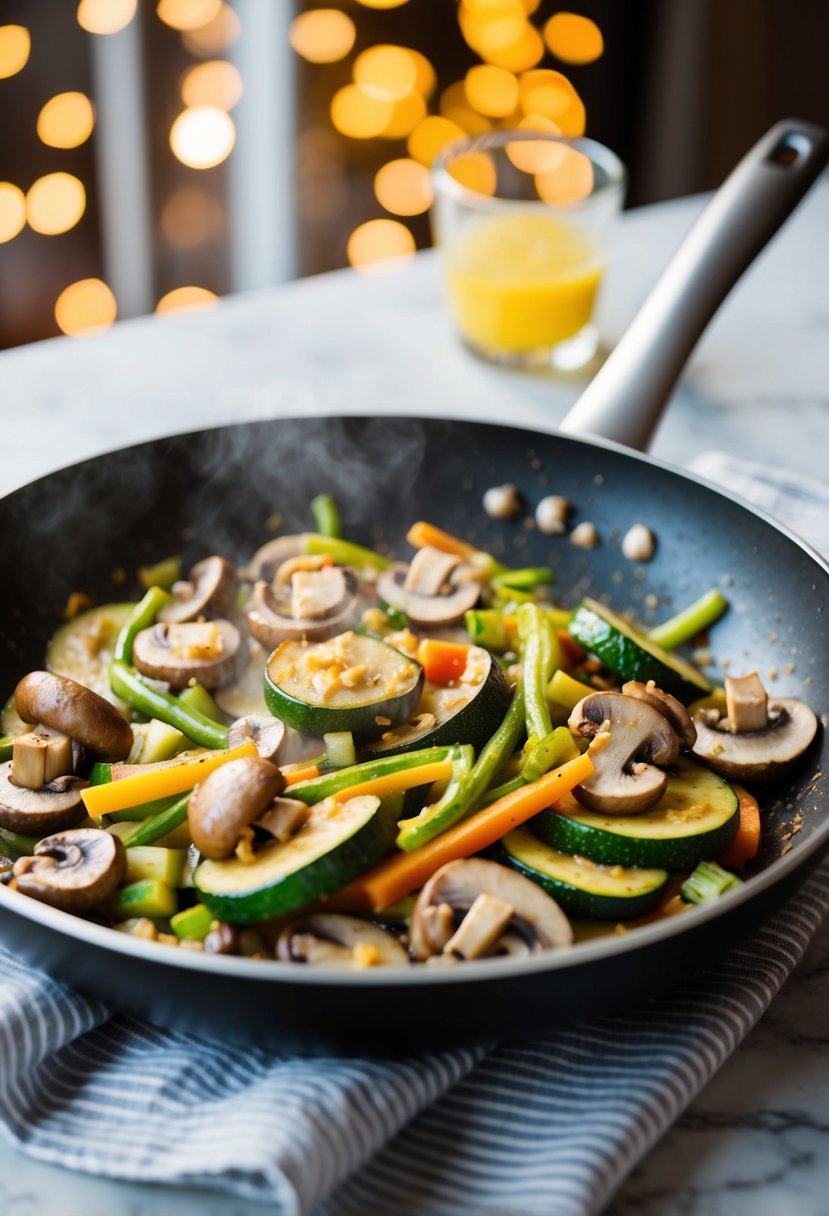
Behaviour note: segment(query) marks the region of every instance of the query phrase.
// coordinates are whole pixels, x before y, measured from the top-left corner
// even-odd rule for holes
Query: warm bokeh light
[[[465,77],[465,94],[470,106],[480,113],[489,117],[505,117],[513,112],[518,105],[519,95],[518,81],[513,74],[499,67],[484,64],[470,68]]]
[[[561,162],[565,145],[561,143],[544,140],[509,141],[505,146],[506,154],[515,167],[527,173],[536,174],[551,172]],[[533,114],[523,117],[518,124],[519,130],[536,131],[561,136],[560,130],[555,123],[541,115]]]
[[[358,84],[349,84],[338,90],[332,100],[330,110],[333,126],[342,134],[354,139],[367,139],[376,137],[382,134],[392,121],[393,115],[393,106],[391,101],[387,98],[368,91]]]
[[[210,193],[193,187],[185,187],[175,191],[165,203],[162,209],[160,220],[162,233],[169,243],[181,249],[192,249],[213,239],[221,233],[224,217],[222,206]]]
[[[568,12],[560,12],[553,15],[544,26],[544,37],[549,48],[556,57],[566,63],[581,65],[591,63],[601,57],[604,49],[603,37],[599,28],[591,19]]]
[[[540,198],[547,203],[562,205],[577,202],[589,196],[593,190],[594,180],[593,164],[588,157],[576,149],[563,144],[561,160],[553,170],[539,174],[535,178],[535,185]]]
[[[29,32],[24,26],[9,24],[0,26],[0,79],[11,77],[21,71],[25,66],[29,58],[31,46],[31,40]]]
[[[214,292],[202,287],[191,285],[174,289],[162,296],[158,302],[155,310],[157,314],[183,313],[199,311],[212,307],[218,302],[218,297]]]
[[[352,48],[356,37],[356,28],[352,19],[339,9],[313,9],[300,14],[292,22],[289,33],[290,42],[295,52],[310,62],[320,64],[336,62],[348,55]]]
[[[237,14],[228,2],[221,3],[218,14],[212,20],[200,28],[183,31],[182,37],[185,47],[191,54],[199,56],[204,55],[213,56],[224,52],[235,43],[241,32],[241,23]]]
[[[55,318],[62,332],[69,335],[87,337],[102,332],[111,326],[117,315],[117,306],[113,293],[104,282],[96,278],[89,278],[71,284],[62,291],[55,304]]]
[[[137,9],[137,0],[80,0],[77,11],[77,20],[80,26],[89,33],[100,35],[114,34],[126,27],[134,17]]]
[[[241,76],[234,64],[224,60],[212,60],[194,66],[185,73],[181,85],[181,96],[184,104],[190,107],[208,105],[227,111],[233,108],[240,100],[243,92],[243,84]]]
[[[402,99],[411,93],[417,83],[417,67],[413,58],[405,48],[389,45],[376,45],[362,52],[357,57],[353,66],[353,80],[367,91],[394,102]]]
[[[358,0],[356,1],[365,7],[375,9],[391,9],[399,7],[408,2],[405,0]]]
[[[482,53],[482,57],[490,63],[515,73],[533,68],[544,57],[545,45],[540,33],[532,24],[525,22],[519,36],[504,45],[487,47]]]
[[[37,134],[43,143],[52,147],[66,149],[77,147],[86,141],[92,133],[95,118],[93,105],[87,96],[80,92],[67,92],[56,95],[42,107],[37,120]]]
[[[456,123],[465,133],[472,135],[483,133],[493,128],[490,120],[471,108],[467,100],[464,81],[458,81],[448,86],[442,93],[439,104],[440,114]]]
[[[19,187],[9,182],[0,182],[0,243],[5,243],[13,239],[22,229],[26,221],[25,195]]]
[[[440,152],[449,144],[464,135],[462,128],[450,120],[438,115],[427,116],[413,131],[408,140],[408,149],[412,158],[429,167]]]
[[[525,113],[540,115],[555,123],[561,133],[570,138],[578,137],[584,134],[586,117],[584,106],[572,84],[561,72],[545,69],[523,72],[519,82],[520,104]]]
[[[420,52],[411,48],[405,48],[407,53],[412,59],[415,65],[416,75],[415,88],[428,100],[437,87],[437,78],[435,70],[428,58]]]
[[[390,120],[381,133],[385,139],[405,139],[425,117],[427,112],[427,107],[423,95],[418,91],[414,91],[406,97],[394,103]]]
[[[400,158],[387,163],[376,173],[374,186],[377,199],[387,211],[400,216],[412,216],[424,213],[431,204],[433,196],[430,173],[426,167],[417,161],[407,158]]]
[[[385,219],[375,219],[359,225],[350,235],[347,246],[347,256],[350,264],[366,273],[380,273],[397,268],[413,256],[415,249],[414,237],[407,227],[396,221]]]
[[[170,145],[176,157],[188,167],[201,170],[216,166],[226,159],[232,150],[235,143],[236,133],[234,123],[227,113],[215,106],[204,105],[189,108],[177,117],[170,130]]]
[[[160,20],[172,28],[181,31],[198,29],[207,25],[216,19],[222,6],[222,0],[158,0],[156,11]]]
[[[494,195],[497,185],[497,172],[491,156],[484,152],[470,152],[453,159],[447,167],[448,173],[460,184],[473,192],[488,196]]]
[[[68,231],[78,223],[85,211],[86,201],[84,186],[78,178],[62,171],[40,177],[29,189],[26,199],[26,218],[31,228],[37,232],[46,235],[55,235]]]

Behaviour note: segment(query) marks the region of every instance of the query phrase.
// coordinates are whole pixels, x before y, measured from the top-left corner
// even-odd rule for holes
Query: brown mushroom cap
[[[692,753],[728,780],[752,782],[769,782],[785,774],[805,752],[815,737],[818,725],[816,716],[809,706],[797,699],[780,698],[768,704],[768,725],[762,730],[732,732],[727,717],[716,721],[704,709],[694,716],[698,736]]]
[[[244,829],[250,826],[268,806],[285,789],[285,780],[280,770],[262,757],[245,757],[225,764],[211,773],[195,789],[188,803],[188,821],[193,842],[203,856],[212,860],[222,860],[232,856]]]
[[[195,640],[206,626],[194,622],[178,623],[160,622],[137,633],[133,645],[133,661],[138,671],[151,678],[166,681],[174,689],[183,689],[195,678],[206,688],[215,689],[232,682],[247,661],[248,651],[237,628],[229,621],[220,619],[210,622],[210,627],[217,631],[220,652],[214,657],[198,657],[198,643],[191,648],[188,643],[188,635],[192,632]]]
[[[351,968],[386,965],[409,966],[409,957],[400,942],[389,932],[370,922],[355,916],[333,913],[311,913],[294,920],[281,931],[277,944],[277,957],[283,961]]]
[[[201,616],[216,617],[225,617],[231,614],[236,604],[239,582],[236,569],[221,556],[215,555],[205,559],[193,566],[188,579],[173,586],[174,600],[158,614],[161,621],[180,623],[194,621]]]
[[[18,684],[14,693],[14,709],[25,722],[42,723],[74,739],[99,759],[110,762],[125,759],[133,746],[133,734],[129,723],[116,707],[96,693],[70,678],[47,672],[35,671],[24,677]]]
[[[596,740],[589,752],[594,763],[594,773],[572,791],[581,804],[594,811],[606,814],[633,814],[647,810],[656,804],[665,792],[668,777],[657,765],[672,765],[679,756],[679,739],[668,719],[646,701],[619,693],[599,692],[587,695],[572,711],[568,724],[572,732]]]
[[[254,742],[259,756],[270,761],[274,760],[285,738],[286,727],[279,719],[267,714],[251,714],[239,718],[228,727],[227,744],[230,749],[250,740]]]
[[[81,798],[81,790],[89,784],[85,781],[71,775],[60,776],[36,790],[14,784],[11,779],[12,761],[0,765],[0,826],[12,831],[30,835],[50,833],[72,827],[87,816]]]
[[[478,858],[449,862],[435,873],[422,889],[413,910],[410,928],[410,942],[416,958],[421,961],[440,954],[452,936],[457,922],[462,920],[480,895],[487,894],[512,906],[513,915],[504,932],[504,937],[521,936],[532,953],[572,945],[573,935],[568,919],[550,896],[528,878],[498,863]],[[496,943],[490,953],[501,953],[500,943]]]
[[[245,606],[245,614],[251,634],[266,647],[273,650],[284,640],[324,641],[352,627],[360,612],[361,604],[356,588],[356,580],[351,570],[336,568],[342,579],[343,596],[339,600],[329,601],[330,607],[325,616],[294,616],[292,604],[292,582],[277,586],[261,581],[257,582],[250,598]]]
[[[13,869],[17,889],[28,896],[66,911],[77,912],[87,911],[109,899],[123,880],[126,872],[127,859],[125,847],[118,837],[103,830],[86,828],[67,831],[47,837],[35,846],[34,855],[18,858]]]
[[[649,684],[648,685],[635,681],[629,681],[622,685],[622,694],[643,700],[665,716],[676,732],[682,748],[686,750],[692,749],[696,740],[696,727],[686,708],[676,698]]]

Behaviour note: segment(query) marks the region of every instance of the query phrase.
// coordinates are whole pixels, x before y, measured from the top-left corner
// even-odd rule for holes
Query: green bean
[[[131,822],[146,821],[169,809],[180,800],[181,795],[175,794],[134,806],[129,807],[116,811],[108,812],[106,818],[112,822]]]
[[[179,703],[183,705],[189,710],[193,710],[205,717],[219,724],[224,726],[224,715],[207,689],[198,682],[185,688],[178,696]]]
[[[508,570],[494,577],[491,581],[494,588],[506,588],[514,590],[529,591],[539,586],[548,585],[554,581],[553,571],[548,567],[527,567],[513,570]]]
[[[122,842],[126,848],[153,844],[183,824],[187,818],[187,809],[190,792],[178,799],[165,810],[142,822],[130,833],[122,837]]]
[[[289,796],[312,805],[353,786],[378,777],[446,760],[452,751],[451,745],[421,749],[399,755],[380,757],[359,763],[351,767],[334,771],[306,781],[289,786]]]
[[[342,538],[342,531],[340,515],[334,498],[329,493],[321,493],[312,499],[310,505],[318,532],[325,537],[337,539]]]
[[[552,731],[552,724],[547,697],[547,686],[555,669],[560,666],[560,656],[559,645],[551,623],[539,607],[534,604],[522,604],[517,611],[518,634],[521,645],[522,683],[524,687],[526,728],[528,737],[535,735],[539,741]]]
[[[0,856],[6,856],[12,859],[22,856],[33,855],[35,846],[42,837],[19,834],[5,828],[0,828]]]
[[[155,717],[179,730],[197,745],[212,749],[224,749],[227,745],[227,730],[206,716],[181,704],[179,698],[160,691],[154,687],[124,661],[114,660],[109,669],[110,684],[114,693],[136,710],[150,717]]]
[[[311,533],[306,542],[306,553],[313,555],[329,554],[337,564],[353,566],[360,570],[368,566],[381,571],[388,569],[391,565],[390,559],[370,549],[339,538]]]
[[[557,727],[530,749],[520,773],[512,779],[497,787],[487,790],[478,805],[485,806],[535,780],[564,763],[574,758],[579,754],[578,749],[568,728],[564,727]]]
[[[712,588],[692,604],[668,620],[650,630],[647,637],[667,650],[674,650],[707,629],[719,619],[729,606],[728,601],[717,588]]]
[[[133,644],[137,634],[154,623],[160,611],[171,602],[171,595],[159,587],[155,586],[150,588],[140,602],[135,606],[127,619],[118,636],[114,650],[114,660],[131,665]]]

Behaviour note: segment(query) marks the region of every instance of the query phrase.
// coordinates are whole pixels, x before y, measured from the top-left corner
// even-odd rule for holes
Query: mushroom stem
[[[768,695],[756,671],[740,678],[726,677],[724,681],[728,722],[732,733],[740,733],[750,731],[765,730],[768,724]]]

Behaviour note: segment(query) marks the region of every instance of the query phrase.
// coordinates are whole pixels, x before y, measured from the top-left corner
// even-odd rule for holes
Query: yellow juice
[[[474,345],[485,350],[510,354],[550,347],[573,336],[589,323],[603,270],[602,258],[586,234],[554,216],[521,213],[485,221],[446,250],[445,273],[450,304],[461,333]]]

